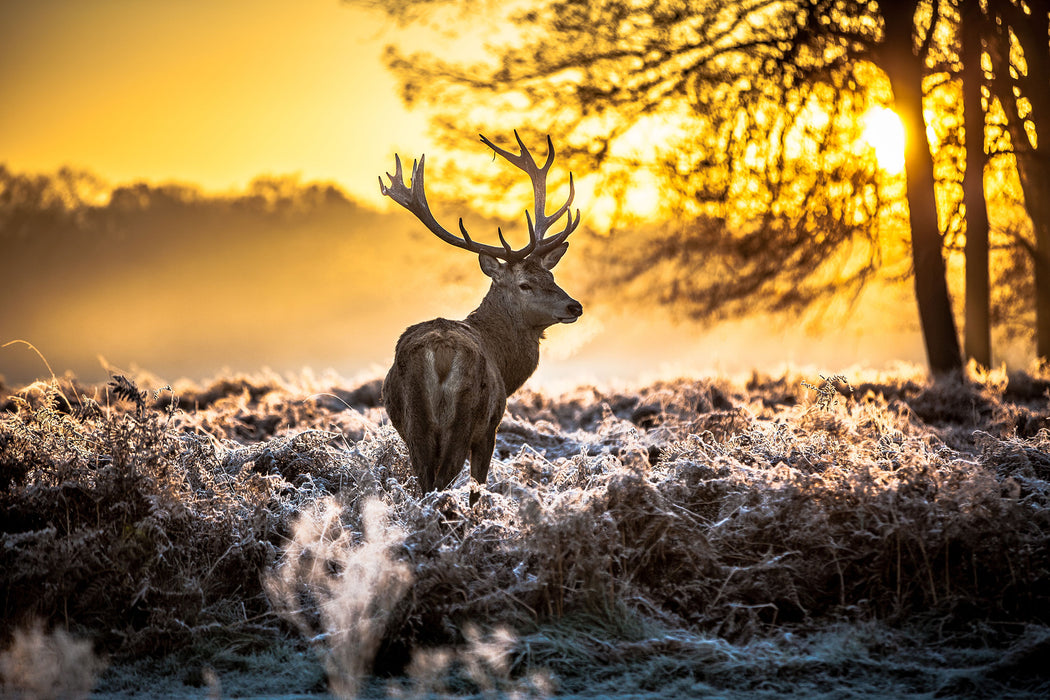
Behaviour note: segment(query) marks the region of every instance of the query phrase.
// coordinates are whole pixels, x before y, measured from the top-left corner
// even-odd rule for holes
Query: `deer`
[[[480,488],[486,486],[498,428],[506,409],[507,397],[520,388],[538,367],[540,342],[549,326],[574,323],[583,314],[583,306],[557,285],[551,271],[569,248],[566,240],[580,225],[580,210],[573,219],[570,208],[576,192],[570,172],[568,198],[554,213],[546,214],[547,176],[556,156],[551,136],[547,135],[547,159],[539,167],[515,129],[519,151],[516,155],[480,135],[481,141],[497,155],[524,172],[532,183],[535,223],[526,208],[529,242],[521,249],[513,249],[497,226],[500,247],[474,241],[459,218],[460,237],[445,229],[432,215],[425,193],[425,154],[413,163],[409,185],[405,185],[400,158],[395,153],[395,174],[387,173],[389,186],[379,177],[381,192],[411,213],[443,242],[478,255],[481,271],[492,280],[488,291],[477,308],[461,321],[438,318],[409,326],[397,340],[393,363],[382,385],[382,400],[391,423],[407,445],[411,467],[423,493],[447,489],[461,471],[469,455],[471,481],[469,503],[472,509],[480,497]],[[564,228],[552,237],[546,234],[563,215],[567,219]]]

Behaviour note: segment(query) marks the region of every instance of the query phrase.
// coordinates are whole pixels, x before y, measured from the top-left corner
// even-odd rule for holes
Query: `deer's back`
[[[491,431],[502,416],[506,401],[505,387],[500,373],[486,355],[485,348],[477,331],[464,322],[439,318],[409,327],[398,340],[393,364],[384,382],[383,400],[392,423],[408,444],[411,453],[423,454],[438,449],[441,444],[469,445],[478,441],[486,430]]]

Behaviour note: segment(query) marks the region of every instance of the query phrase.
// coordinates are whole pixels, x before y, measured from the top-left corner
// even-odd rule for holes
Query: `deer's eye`
[[[527,292],[531,292],[532,290],[532,286],[527,283],[523,282],[519,284],[519,289],[522,291]]]

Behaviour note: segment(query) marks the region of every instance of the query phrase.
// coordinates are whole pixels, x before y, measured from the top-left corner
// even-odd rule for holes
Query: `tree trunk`
[[[991,367],[992,357],[990,325],[989,224],[984,189],[983,174],[986,160],[984,147],[985,135],[984,109],[982,105],[981,89],[983,80],[981,30],[982,16],[979,0],[964,0],[962,10],[962,49],[963,71],[962,76],[966,158],[963,185],[966,233],[965,246],[965,355],[983,367]]]
[[[947,286],[935,195],[933,161],[926,138],[926,124],[922,108],[923,57],[913,50],[914,1],[906,3],[911,12],[901,12],[896,8],[884,13],[885,39],[879,51],[882,65],[891,83],[896,109],[904,124],[906,133],[905,156],[907,199],[909,207],[916,296],[928,362],[932,373],[938,375],[962,369],[962,356]]]
[[[993,6],[1021,44],[1027,66],[1027,75],[1012,78],[1009,63],[1009,36],[1000,28],[999,45],[995,54],[995,91],[1008,115],[1007,122],[1016,156],[1017,168],[1024,196],[1026,210],[1032,220],[1035,237],[1035,250],[1033,262],[1035,280],[1036,334],[1036,354],[1043,359],[1050,359],[1050,143],[1050,46],[1050,19],[1045,9],[1026,15],[1009,2],[1000,2]],[[1015,91],[1015,84],[1032,105],[1027,118],[1036,136],[1034,146],[1026,131]]]

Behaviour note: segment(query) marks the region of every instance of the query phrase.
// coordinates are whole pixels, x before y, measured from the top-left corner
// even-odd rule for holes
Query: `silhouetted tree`
[[[1050,145],[1050,55],[1050,12],[1045,3],[1024,3],[1020,0],[990,0],[987,4],[990,21],[986,25],[994,76],[991,84],[993,94],[1000,102],[1007,115],[1006,123],[1012,144],[1026,208],[1032,222],[1035,241],[1025,245],[1033,263],[1035,283],[1036,332],[1036,352],[1042,359],[1050,358]]]
[[[710,301],[752,303],[758,295],[773,309],[799,308],[830,290],[862,286],[879,262],[880,250],[872,232],[873,205],[878,203],[876,176],[848,146],[860,114],[871,104],[883,71],[892,88],[892,99],[909,132],[906,167],[915,289],[930,367],[937,373],[960,368],[962,358],[947,288],[934,185],[933,160],[924,136],[923,91],[927,55],[939,16],[937,7],[917,0],[896,3],[884,14],[874,3],[846,0],[811,0],[791,2],[716,0],[694,6],[660,0],[648,2],[554,0],[517,18],[524,40],[500,50],[496,65],[458,65],[427,56],[405,56],[391,49],[390,64],[401,75],[406,102],[428,101],[440,123],[458,132],[486,123],[504,125],[515,101],[528,104],[529,120],[559,134],[578,160],[593,166],[630,168],[638,165],[622,157],[622,141],[655,114],[679,118],[682,134],[661,151],[664,164],[683,193],[691,193],[693,222],[648,252],[704,262],[705,268],[682,267],[669,280],[663,295],[692,304],[699,314],[712,313]],[[493,112],[463,109],[466,105],[494,104]],[[860,256],[852,248],[860,240],[869,244]],[[414,3],[393,3],[402,14]],[[723,275],[703,274],[724,265]]]
[[[927,124],[923,108],[923,81],[927,56],[937,18],[936,11],[923,35],[918,32],[916,13],[920,0],[895,3],[883,13],[884,35],[872,55],[886,73],[893,88],[895,108],[905,126],[905,159],[916,294],[929,365],[934,372],[945,372],[960,368],[962,359],[946,281],[941,235],[938,220],[932,155],[925,135]]]
[[[965,348],[966,356],[985,367],[990,367],[992,361],[989,262],[989,223],[984,190],[985,142],[985,109],[982,103],[983,71],[981,64],[983,49],[981,35],[984,28],[984,19],[979,0],[962,0],[961,25],[962,82],[965,138],[965,170],[963,188],[966,224]]]

